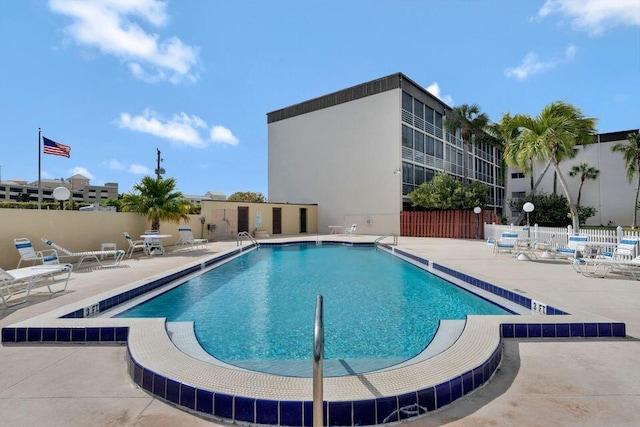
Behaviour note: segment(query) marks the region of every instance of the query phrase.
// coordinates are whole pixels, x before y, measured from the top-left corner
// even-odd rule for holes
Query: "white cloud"
[[[145,175],[149,175],[151,174],[151,170],[147,167],[143,165],[133,164],[131,164],[128,171],[134,174]]]
[[[127,165],[115,159],[110,159],[107,163],[109,168],[113,170],[117,170],[124,171],[134,174],[143,175],[151,175],[151,170],[147,166],[135,164]]]
[[[507,68],[505,71],[505,76],[509,78],[515,78],[522,81],[526,79],[531,75],[545,72],[557,67],[559,65],[572,62],[575,57],[577,50],[576,45],[569,45],[565,50],[563,58],[559,59],[541,60],[535,52],[530,52],[523,58],[522,62],[519,66]]]
[[[90,179],[95,179],[95,176],[88,171],[85,167],[77,166],[70,170],[71,177],[72,176],[78,174],[82,175]]]
[[[440,88],[437,82],[435,82],[426,88],[426,90],[450,106],[454,106],[453,98],[449,95],[447,95],[441,96],[440,92]]]
[[[239,141],[237,137],[228,129],[222,126],[217,125],[212,127],[209,132],[209,140],[205,141],[200,134],[201,130],[208,129],[207,123],[199,117],[194,115],[189,115],[183,112],[176,114],[170,119],[165,119],[151,109],[145,109],[141,115],[135,116],[129,113],[121,113],[117,121],[118,125],[122,128],[149,134],[193,147],[203,148],[208,142],[228,144],[234,146],[238,145]]]
[[[585,31],[594,36],[600,35],[607,31],[619,26],[640,26],[640,1],[636,0],[547,0],[538,11],[537,19],[542,19],[553,14],[559,14],[569,19],[573,29]]]
[[[108,161],[108,165],[110,169],[115,170],[125,170],[125,165],[115,159],[111,159]]]
[[[169,19],[166,10],[166,3],[159,0],[95,0],[89,1],[67,0],[49,0],[49,6],[52,11],[71,17],[74,21],[65,30],[77,44],[95,47],[105,54],[113,55],[125,62],[134,76],[149,83],[167,80],[173,83],[184,81],[197,81],[197,76],[192,69],[198,62],[199,49],[185,44],[175,36],[162,40],[158,34],[145,31],[136,20],[157,28],[163,27]]]
[[[216,125],[211,129],[210,133],[210,137],[211,141],[218,143],[222,143],[231,145],[236,146],[239,141],[237,137],[233,135],[230,130],[222,126]]]
[[[118,122],[120,127],[143,133],[147,133],[156,136],[195,147],[203,147],[205,144],[199,133],[198,128],[206,128],[207,124],[203,120],[196,116],[189,116],[184,113],[175,114],[171,119],[167,120],[161,117],[152,110],[146,109],[142,115],[134,116],[128,113],[121,113]]]

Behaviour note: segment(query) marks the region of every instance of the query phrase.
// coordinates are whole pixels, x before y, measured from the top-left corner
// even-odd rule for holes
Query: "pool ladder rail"
[[[238,233],[237,238],[237,246],[241,246],[243,239],[241,238],[246,237],[252,242],[252,243],[258,247],[261,245],[256,241],[252,235],[245,231]]]
[[[392,234],[387,234],[378,238],[374,241],[374,245],[376,245],[376,246],[382,242],[382,240],[383,240],[389,237],[393,237],[393,241],[392,245],[397,246],[398,242],[398,236],[399,235],[395,234],[390,233]]]
[[[314,326],[313,357],[313,427],[324,427],[323,404],[323,369],[324,347],[323,309],[323,296],[319,294],[316,300],[316,308]]]

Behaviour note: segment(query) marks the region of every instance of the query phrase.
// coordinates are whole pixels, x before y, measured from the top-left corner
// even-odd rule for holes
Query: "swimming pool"
[[[197,340],[207,352],[224,362],[251,369],[273,372],[268,366],[255,361],[311,361],[314,308],[316,295],[323,294],[325,303],[325,359],[346,361],[361,360],[376,360],[366,365],[365,371],[394,365],[418,355],[429,343],[437,331],[440,319],[463,319],[469,314],[511,314],[506,310],[390,254],[367,247],[304,244],[261,248],[216,268],[123,313],[118,317],[166,317],[169,322],[194,321]]]
[[[207,418],[245,425],[311,426],[311,378],[277,376],[221,366],[195,358],[174,345],[163,318],[114,318],[108,313],[111,309],[134,301],[142,295],[156,292],[171,282],[195,275],[236,256],[245,256],[247,249],[233,245],[214,250],[214,254],[193,258],[189,251],[183,255],[153,258],[149,262],[173,262],[172,267],[153,268],[154,274],[141,280],[133,281],[128,269],[121,274],[130,279],[129,284],[119,288],[117,279],[108,291],[23,321],[2,327],[2,342],[15,345],[44,343],[62,345],[85,343],[126,344],[128,372],[135,384],[160,400]],[[449,347],[427,358],[418,357],[390,369],[356,375],[324,378],[325,417],[328,425],[369,425],[396,422],[443,408],[486,384],[502,361],[502,338],[516,338],[625,337],[625,324],[599,317],[569,314],[552,305],[546,305],[546,316],[533,311],[533,299],[519,291],[485,281],[482,274],[476,277],[456,268],[427,257],[435,245],[429,244],[417,251],[414,245],[380,248],[415,263],[458,286],[468,288],[488,299],[494,299],[520,316],[467,316],[462,332]],[[303,242],[323,245],[344,243],[289,238],[269,242],[264,245],[287,245]],[[497,260],[488,252],[488,268],[499,267],[509,259]],[[147,261],[130,263],[131,268],[147,269]]]

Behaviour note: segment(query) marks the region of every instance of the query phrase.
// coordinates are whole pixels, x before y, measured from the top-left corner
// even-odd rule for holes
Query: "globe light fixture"
[[[527,213],[527,230],[528,238],[530,238],[530,212],[533,212],[535,208],[534,204],[530,202],[526,202],[523,206],[523,210]]]
[[[473,210],[476,215],[476,235],[475,237],[477,241],[479,234],[479,214],[480,214],[482,210],[481,207],[477,206],[473,208]]]

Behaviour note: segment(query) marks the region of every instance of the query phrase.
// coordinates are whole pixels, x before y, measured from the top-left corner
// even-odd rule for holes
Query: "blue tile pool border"
[[[128,368],[129,374],[136,384],[158,398],[187,410],[198,412],[202,416],[233,423],[246,423],[264,425],[298,426],[311,427],[313,401],[270,400],[236,396],[196,387],[173,380],[150,370],[138,363],[128,350]],[[502,361],[502,342],[500,341],[487,361],[473,369],[440,384],[397,396],[386,396],[373,399],[346,401],[324,401],[324,413],[325,425],[355,426],[364,425],[377,425],[400,421],[422,415],[446,406],[482,386],[490,379]]]
[[[500,341],[490,357],[483,364],[440,384],[397,396],[387,396],[365,400],[325,402],[325,424],[350,426],[381,424],[405,420],[442,408],[485,384],[492,376],[502,360],[502,338],[563,338],[586,337],[626,337],[626,325],[621,322],[562,322],[550,323],[522,322],[515,316],[505,316],[505,321],[500,324]],[[233,396],[185,384],[151,371],[138,363],[127,350],[129,373],[134,382],[149,393],[175,405],[211,418],[232,422],[268,425],[311,426],[311,401],[287,401],[256,399],[244,396]],[[129,332],[128,326],[110,327],[9,327],[2,327],[2,343],[50,343],[63,344],[86,343],[127,343]],[[202,263],[152,281],[113,297],[99,301],[100,312],[104,311],[219,262],[242,253],[255,245],[248,245],[210,259]],[[466,283],[507,299],[530,309],[531,299],[404,251],[392,247],[392,251],[426,267],[432,268]],[[267,243],[262,246],[282,246],[294,244],[318,244],[314,241]],[[555,307],[547,306],[547,315],[565,315],[570,314]],[[60,318],[85,318],[83,309],[66,314]],[[323,245],[345,245],[345,242],[323,241]],[[374,246],[370,243],[346,243],[350,246]]]

